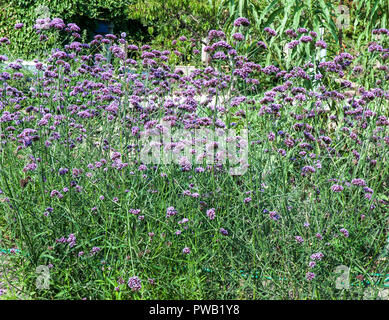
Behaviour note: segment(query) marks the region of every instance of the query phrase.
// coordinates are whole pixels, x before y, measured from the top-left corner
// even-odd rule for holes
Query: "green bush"
[[[65,40],[60,38],[50,39],[43,48],[39,40],[39,37],[33,27],[37,18],[43,18],[47,14],[51,18],[58,17],[62,19],[67,23],[72,22],[80,26],[87,33],[83,36],[90,38],[97,26],[97,22],[103,20],[114,22],[116,33],[123,31],[131,33],[135,37],[148,39],[146,30],[138,22],[129,19],[129,6],[135,1],[129,0],[95,0],[91,1],[73,0],[62,1],[58,0],[11,0],[4,3],[0,3],[0,34],[13,39],[10,48],[11,56],[18,56],[18,58],[30,59],[38,57],[41,51],[58,45],[57,41]],[[19,22],[24,23],[24,27],[19,30],[14,30],[14,25]]]

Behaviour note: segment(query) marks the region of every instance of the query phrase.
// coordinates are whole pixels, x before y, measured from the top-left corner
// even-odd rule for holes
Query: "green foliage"
[[[247,17],[251,22],[251,29],[246,37],[254,40],[243,49],[248,54],[256,54],[255,39],[260,38],[264,27],[271,27],[281,35],[286,29],[303,27],[318,33],[320,28],[327,30],[324,39],[329,45],[328,52],[337,53],[345,45],[349,47],[353,41],[355,51],[359,51],[361,44],[372,40],[371,31],[375,28],[387,28],[389,23],[389,2],[385,0],[346,0],[342,1],[312,0],[303,1],[295,0],[171,0],[164,1],[154,0],[92,0],[88,1],[78,0],[13,0],[7,1],[1,0],[0,5],[0,34],[14,39],[10,48],[12,52],[18,52],[18,57],[33,58],[41,51],[54,46],[54,38],[41,49],[39,41],[32,27],[37,17],[42,14],[42,10],[36,9],[40,6],[47,6],[51,17],[60,17],[66,22],[75,22],[83,29],[87,29],[87,36],[92,37],[97,20],[114,21],[116,33],[124,31],[129,35],[129,40],[138,44],[148,42],[165,49],[173,49],[170,41],[182,35],[199,39],[205,37],[210,29],[222,29],[230,34],[234,32],[233,21],[239,17]],[[340,4],[349,9],[350,19],[349,26],[341,30],[337,27],[336,22],[343,14],[339,9]],[[23,22],[27,26],[21,30],[14,30],[13,26],[17,22]],[[281,49],[279,48],[278,59],[282,59]]]
[[[188,0],[169,0],[165,1],[153,0],[138,0],[134,5],[130,6],[130,11],[129,18],[138,20],[148,27],[148,31],[153,39],[153,43],[158,45],[169,46],[165,41],[174,39],[181,35],[190,36],[199,39],[205,36],[210,29],[220,27],[219,21],[228,13],[220,10],[222,0],[202,0],[198,1]]]
[[[46,6],[50,9],[50,13],[54,13],[65,20],[73,18],[76,16],[84,16],[89,18],[108,19],[112,19],[124,16],[128,13],[128,8],[134,2],[131,0],[89,0],[91,1],[73,0],[62,1],[60,0],[41,0],[37,1],[33,0],[11,0],[9,3],[14,7],[22,10],[31,11],[32,8],[36,8],[40,6]]]
[[[358,48],[364,40],[371,40],[371,33],[374,28],[388,28],[389,24],[389,2],[386,0],[356,0],[350,8],[351,13],[353,16],[353,25],[354,31],[359,31],[353,33],[358,35],[357,42]]]
[[[310,0],[306,1],[292,0],[282,1],[278,0],[268,1],[244,0],[224,0],[222,6],[228,8],[230,16],[226,24],[226,28],[232,28],[233,22],[237,17],[247,17],[253,23],[255,31],[261,31],[266,27],[272,27],[280,34],[290,28],[295,29],[299,27],[303,27],[318,32],[320,27],[325,27],[330,31],[334,40],[338,41],[338,35],[336,26],[334,21],[335,15],[334,1],[323,1],[325,0],[314,1]]]
[[[36,33],[33,27],[37,18],[44,18],[46,13],[51,18],[57,17],[62,19],[67,23],[72,22],[77,24],[83,29],[87,29],[89,37],[93,35],[93,31],[97,25],[97,20],[104,20],[113,21],[118,31],[131,31],[130,21],[128,20],[129,10],[129,6],[134,2],[131,0],[93,0],[89,1],[75,0],[69,0],[65,1],[57,0],[11,0],[0,4],[0,34],[13,39],[10,49],[12,53],[17,53],[19,58],[34,58],[38,55],[40,51],[52,48],[58,43],[52,42],[42,46]],[[14,30],[14,25],[18,22],[23,22],[25,27],[19,30]],[[133,30],[135,34],[137,30]],[[56,39],[57,41],[62,39]]]
[[[295,0],[267,0],[263,1],[253,0],[222,0],[221,7],[228,10],[229,14],[229,18],[225,24],[225,28],[232,28],[233,21],[239,17],[247,17],[252,23],[255,30],[260,31],[267,27],[272,27],[279,33],[283,33],[286,29],[302,27],[319,32],[319,28],[323,27],[330,32],[327,40],[338,46],[335,50],[339,50],[342,43],[342,32],[344,32],[348,38],[357,37],[358,40],[356,44],[359,49],[361,43],[371,40],[371,31],[375,28],[387,28],[389,23],[389,2],[386,0],[357,0],[353,1],[349,0],[341,1],[329,0],[309,0],[305,1]],[[341,19],[345,14],[349,14],[350,21],[349,26],[344,26],[342,30],[336,25],[337,19]],[[348,9],[348,12],[341,12],[341,5]]]

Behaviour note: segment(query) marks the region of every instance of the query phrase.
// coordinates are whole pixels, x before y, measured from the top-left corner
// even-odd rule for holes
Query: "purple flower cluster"
[[[16,23],[14,27],[15,29],[19,29],[23,28],[24,24],[22,23]]]
[[[265,27],[264,30],[265,32],[269,34],[269,35],[273,37],[277,36],[277,32],[274,30],[268,27]]]
[[[177,210],[174,207],[170,206],[172,207],[168,207],[166,211],[166,218],[168,218],[177,214]]]
[[[347,239],[349,237],[349,233],[347,229],[343,228],[341,228],[340,231]]]
[[[215,208],[210,208],[212,209],[207,210],[206,215],[207,213],[207,217],[211,220],[215,219],[216,215],[215,212]]]
[[[241,17],[239,18],[237,18],[234,22],[234,26],[238,27],[241,26],[249,26],[250,24],[249,20],[247,18]]]
[[[130,277],[127,284],[129,288],[133,291],[140,291],[142,287],[141,284],[141,280],[136,276]]]
[[[59,243],[68,243],[70,248],[74,247],[76,244],[76,238],[74,234],[69,234],[68,238],[62,237],[58,239],[56,239],[56,242]]]

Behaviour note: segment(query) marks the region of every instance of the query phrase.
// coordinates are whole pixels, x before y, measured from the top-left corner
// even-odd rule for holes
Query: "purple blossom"
[[[219,30],[210,30],[208,34],[208,39],[211,40],[215,39],[216,38],[225,38],[225,33],[223,31]]]
[[[66,241],[67,242],[69,243],[69,247],[71,248],[75,246],[76,242],[76,238],[74,234],[69,234],[69,235]]]
[[[308,33],[308,30],[305,28],[304,28],[301,27],[296,30],[300,33]]]
[[[315,46],[321,48],[326,49],[327,47],[327,46],[326,42],[322,40],[318,40],[315,44]]]
[[[37,164],[35,163],[31,163],[27,165],[23,168],[23,172],[31,171],[35,171],[37,167]]]
[[[275,221],[279,220],[281,218],[277,213],[276,211],[270,211],[269,214],[270,218]]]
[[[14,27],[14,29],[20,29],[25,25],[22,23],[16,23]]]
[[[248,203],[252,201],[252,198],[250,197],[248,197],[244,199],[244,203]]]
[[[224,228],[220,228],[220,233],[225,236],[229,235],[228,234],[228,231],[225,229]]]
[[[300,236],[295,236],[295,240],[300,243],[304,242],[304,239]]]
[[[93,247],[90,252],[90,255],[93,256],[94,255],[102,249],[99,247]]]
[[[319,253],[315,253],[310,256],[310,259],[314,261],[320,261],[324,256],[325,255],[321,252],[317,252]]]
[[[304,166],[302,169],[303,174],[308,173],[315,173],[316,171],[314,167],[310,166]]]
[[[218,60],[226,60],[227,58],[227,57],[224,53],[223,51],[218,51],[213,55],[213,59]]]
[[[268,27],[265,27],[264,30],[266,32],[271,36],[273,37],[277,36],[277,35],[276,31]]]
[[[266,49],[267,49],[267,47],[265,43],[266,42],[260,41],[258,43],[257,41],[257,45],[259,48]]]
[[[180,224],[184,224],[188,222],[190,220],[187,218],[183,218],[182,220],[177,223]]]
[[[174,207],[170,206],[172,207],[168,207],[166,211],[166,218],[168,218],[177,214],[177,210]]]
[[[270,141],[274,141],[275,139],[275,134],[272,132],[271,131],[268,135],[268,140]]]
[[[294,30],[290,29],[289,29],[285,31],[285,35],[286,34],[291,38],[297,38],[298,35],[297,34]]]
[[[249,20],[247,18],[241,17],[239,18],[237,18],[234,22],[234,26],[238,26],[236,27],[243,26],[249,26],[250,24]]]
[[[349,237],[349,233],[347,229],[343,228],[341,228],[340,231],[347,239]]]
[[[237,41],[241,41],[244,40],[244,36],[240,33],[234,33],[232,36],[233,39]]]
[[[132,276],[134,277],[129,278],[128,283],[127,283],[129,288],[133,291],[140,291],[142,287],[141,284],[141,280],[136,276]]]
[[[294,49],[300,42],[299,40],[294,40],[290,42],[287,44],[287,47],[290,49]]]
[[[309,281],[313,280],[316,276],[315,273],[311,272],[307,272],[306,276],[306,280]]]
[[[345,188],[340,185],[334,184],[336,185],[331,186],[331,190],[334,192],[340,192],[344,190],[344,189]]]
[[[208,218],[211,220],[215,219],[216,215],[215,214],[215,208],[210,208],[212,209],[207,210],[206,215],[207,213]]]
[[[354,185],[359,186],[366,186],[366,184],[365,180],[358,178],[356,179],[354,179],[350,182]]]
[[[302,36],[300,39],[301,42],[306,43],[311,42],[313,40],[311,36]]]

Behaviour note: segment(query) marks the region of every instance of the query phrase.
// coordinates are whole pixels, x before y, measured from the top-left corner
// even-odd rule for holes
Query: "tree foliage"
[[[372,40],[372,29],[377,28],[388,28],[389,22],[389,0],[383,0],[219,0],[88,0],[0,0],[0,35],[14,38],[13,49],[18,50],[19,56],[32,56],[39,44],[32,28],[40,13],[39,6],[46,6],[49,10],[51,17],[59,17],[68,22],[75,22],[83,29],[88,30],[89,36],[93,34],[97,20],[108,20],[114,22],[116,34],[125,30],[133,42],[151,42],[156,45],[170,49],[168,40],[175,39],[182,35],[199,39],[205,37],[210,29],[222,29],[227,33],[234,32],[233,21],[239,17],[247,17],[251,23],[250,34],[254,39],[262,32],[265,27],[270,27],[281,33],[288,29],[302,27],[318,32],[323,27],[326,31],[326,40],[334,51],[341,49],[343,43],[353,41],[358,50],[360,44]],[[340,5],[345,6],[348,10],[350,22],[346,28],[340,29],[337,25],[337,20],[342,13],[338,10]],[[26,26],[21,30],[13,30],[15,22],[23,22]]]
[[[96,28],[98,20],[114,21],[116,32],[127,31],[131,31],[135,34],[146,31],[138,22],[129,20],[129,7],[137,0],[92,0],[88,1],[80,0],[10,0],[8,1],[0,0],[0,34],[13,39],[11,49],[18,51],[18,56],[28,57],[30,58],[36,53],[36,49],[40,44],[33,26],[37,18],[42,18],[46,12],[52,18],[56,17],[61,18],[67,23],[72,22],[77,24],[91,36]],[[23,22],[25,26],[22,30],[14,30],[14,24],[18,22]]]
[[[228,12],[221,7],[222,0],[169,0],[165,1],[153,0],[139,0],[130,7],[130,18],[140,20],[142,24],[147,25],[149,32],[162,41],[163,38],[172,39],[183,33],[191,33],[191,35],[199,38],[205,35],[211,29],[219,26],[219,21],[224,18]]]

